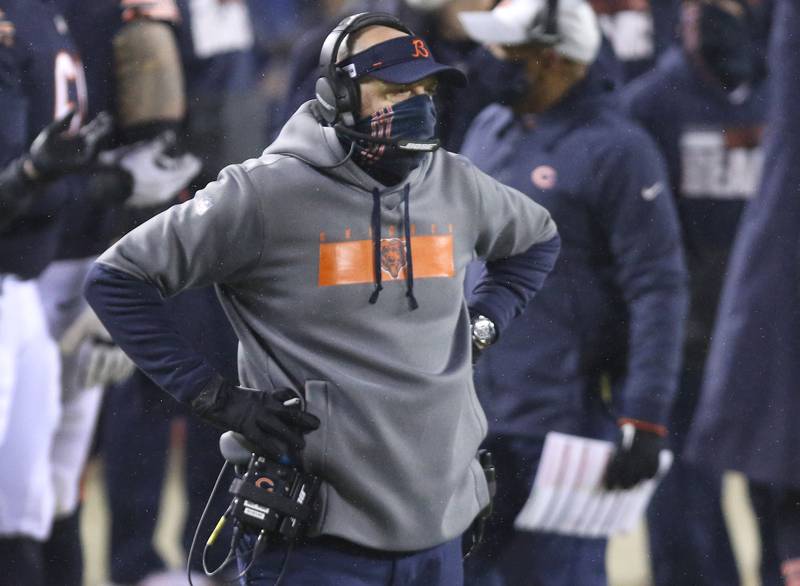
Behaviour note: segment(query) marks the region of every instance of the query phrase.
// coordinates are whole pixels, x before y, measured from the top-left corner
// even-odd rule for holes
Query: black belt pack
[[[245,528],[271,535],[279,535],[288,541],[302,536],[313,523],[319,511],[318,498],[321,482],[318,477],[304,472],[290,465],[269,460],[261,456],[254,454],[244,475],[233,480],[229,491],[234,497],[231,513]]]

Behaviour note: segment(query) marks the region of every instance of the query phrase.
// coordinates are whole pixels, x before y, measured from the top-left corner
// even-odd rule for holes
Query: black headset
[[[350,16],[342,20],[329,34],[323,44],[320,55],[320,76],[316,83],[315,92],[318,105],[317,111],[321,118],[330,125],[341,123],[346,127],[352,127],[360,109],[360,95],[357,83],[342,69],[336,66],[336,59],[340,46],[348,35],[370,26],[379,25],[393,28],[411,35],[415,34],[396,17],[387,13],[365,12]]]

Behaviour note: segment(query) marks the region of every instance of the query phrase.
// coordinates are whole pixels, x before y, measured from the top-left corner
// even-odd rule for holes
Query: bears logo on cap
[[[430,52],[422,39],[416,38],[412,40],[412,45],[414,49],[414,54],[413,52],[412,57],[417,58],[430,58]]]

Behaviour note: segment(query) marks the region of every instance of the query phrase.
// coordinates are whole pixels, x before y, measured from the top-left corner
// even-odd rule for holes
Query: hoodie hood
[[[344,159],[347,155],[334,128],[321,124],[313,112],[314,99],[302,104],[287,122],[274,142],[264,150],[264,155],[282,155],[296,158],[316,168],[319,172],[368,192],[378,190],[381,195],[400,191],[406,184],[412,190],[423,181],[428,174],[434,153],[427,154],[419,164],[404,180],[393,186],[386,186],[376,180],[360,168],[354,161],[350,160],[336,167],[331,167]]]

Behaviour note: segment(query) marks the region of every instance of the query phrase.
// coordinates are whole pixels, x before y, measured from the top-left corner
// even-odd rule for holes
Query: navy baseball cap
[[[350,78],[357,79],[367,75],[390,83],[401,84],[413,83],[429,76],[436,76],[444,81],[463,88],[467,82],[466,76],[456,68],[437,62],[424,40],[417,36],[408,35],[388,40],[368,48],[339,62],[337,66],[345,71]]]

